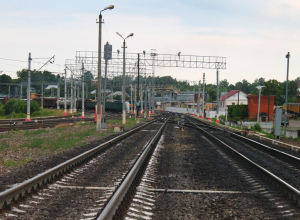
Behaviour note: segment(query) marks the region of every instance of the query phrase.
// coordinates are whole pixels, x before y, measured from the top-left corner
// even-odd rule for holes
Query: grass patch
[[[15,131],[0,135],[0,166],[11,167],[17,167],[21,164],[25,164],[31,161],[39,158],[39,156],[46,155],[51,155],[71,148],[83,146],[99,139],[104,136],[114,133],[112,125],[117,124],[122,125],[122,119],[118,120],[107,120],[106,125],[107,130],[96,131],[96,126],[94,122],[79,122],[75,123],[71,126],[59,126],[54,129],[23,130],[19,131]],[[128,128],[138,124],[134,119],[128,119],[126,124],[124,127]],[[145,121],[144,119],[139,121]]]
[[[8,167],[18,167],[22,164],[24,164],[28,163],[32,161],[32,159],[28,158],[29,159],[20,160],[22,161],[7,160],[2,160],[0,161],[0,165]]]
[[[33,118],[38,117],[42,117],[59,116],[63,116],[64,112],[64,110],[62,109],[42,109],[39,111],[37,111],[31,114],[32,119]],[[21,118],[25,118],[27,117],[25,113],[16,113],[14,112],[10,114],[5,116],[0,116],[0,119],[8,119],[15,118],[13,119]],[[73,114],[68,113],[69,117],[70,116]],[[81,115],[80,114],[80,113],[76,114],[73,115]]]

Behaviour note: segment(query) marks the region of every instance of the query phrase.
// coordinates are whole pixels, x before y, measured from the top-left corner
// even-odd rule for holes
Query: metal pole
[[[135,94],[134,99],[134,109],[135,119],[137,115],[136,103],[137,99],[137,92],[136,85],[135,83],[135,87],[134,94]]]
[[[147,88],[148,92],[148,103],[149,101],[148,105],[149,103],[148,110],[148,115],[151,116],[151,106],[152,108],[151,103],[151,81],[149,84],[149,88]]]
[[[125,44],[125,40],[124,38],[123,45],[123,82],[122,95],[123,93],[122,102],[123,106],[122,117],[122,123],[125,124],[126,124],[126,115],[125,100],[126,100],[125,95],[125,47],[126,49]]]
[[[130,107],[130,111],[131,115],[133,112],[132,108],[133,106],[132,93],[132,85],[130,84],[131,100]]]
[[[74,106],[73,113],[76,113],[77,109],[77,81],[75,81],[74,84],[74,95],[73,93],[74,103],[73,101]]]
[[[204,118],[204,105],[205,91],[205,73],[203,73],[203,86],[202,101],[202,118]]]
[[[105,110],[106,94],[107,94],[106,91],[106,84],[107,72],[108,60],[109,56],[108,54],[109,44],[107,41],[106,45],[106,49],[105,54],[106,52],[105,63],[105,70],[104,85],[104,90],[103,97],[104,95],[103,104],[103,111],[102,109],[103,114],[101,126],[102,129],[105,129]]]
[[[138,61],[137,65],[138,71],[138,77],[137,82],[138,80],[137,85],[137,102],[141,101],[140,100],[140,95],[139,97],[140,90],[139,92],[140,87],[139,82],[140,66],[139,64],[140,60],[140,57],[138,52]],[[137,111],[137,115],[138,117],[138,113]]]
[[[225,106],[225,110],[226,120],[227,123],[227,88],[226,90],[226,97],[224,102]]]
[[[285,114],[284,129],[284,137],[286,137],[286,129],[287,113],[287,107],[288,91],[288,83],[289,67],[289,63],[290,53],[288,52],[287,56],[286,54],[287,62],[287,71],[286,86],[286,90],[285,105]]]
[[[218,68],[216,73],[217,75],[217,95],[216,93],[217,97],[216,95],[217,101],[217,112],[216,110],[217,115],[216,122],[219,122],[219,70]]]
[[[97,103],[97,122],[96,129],[99,130],[101,129],[101,38],[102,16],[100,12],[99,19],[99,29],[98,52],[98,81],[97,88],[98,92]]]
[[[193,97],[193,115],[195,115],[195,110],[194,106],[195,102],[194,103],[195,97],[195,86],[194,84]]]
[[[32,61],[31,57],[31,53],[29,53],[28,62],[28,78],[27,93],[27,119],[26,117],[25,121],[31,121],[30,116],[30,97],[31,81],[31,59]]]
[[[187,100],[186,104],[187,110],[187,115],[189,113],[188,110],[188,92],[189,92],[187,87]]]
[[[65,69],[65,80],[64,95],[64,114],[66,117],[67,113],[67,109],[66,111],[67,107],[66,103],[67,95],[67,91],[66,78],[67,78],[66,75],[66,67]]]
[[[44,97],[43,92],[43,82],[42,85],[42,91],[41,104],[41,108],[43,108],[43,101]]]
[[[143,114],[143,91],[142,84],[140,85],[141,89],[141,95],[140,99],[141,107],[141,114]]]
[[[70,91],[71,95],[70,106],[70,113],[73,114],[73,74],[71,71],[71,86]]]
[[[200,114],[200,96],[201,84],[201,80],[199,80],[198,92],[197,105],[197,118],[199,118]]]
[[[270,89],[269,87],[268,100],[268,121],[269,123],[269,119],[270,105]]]
[[[259,90],[259,95],[258,108],[257,122],[258,123],[259,123],[260,109],[260,105],[261,91],[261,87]]]
[[[148,90],[148,104],[149,105],[148,110],[148,115],[151,116],[151,87],[146,89]]]
[[[147,109],[147,90],[146,79],[147,75],[146,77],[146,70],[145,72],[145,85],[144,90],[145,104],[145,108],[144,106],[145,110],[145,114],[144,117],[146,118],[147,117],[146,113]]]
[[[81,96],[82,106],[82,114],[81,118],[85,118],[84,111],[85,107],[84,102],[85,104],[84,89],[84,83],[85,79],[84,74],[84,63],[82,63],[82,92]]]
[[[58,83],[57,86],[57,109],[60,109],[59,103],[60,95],[60,83]]]

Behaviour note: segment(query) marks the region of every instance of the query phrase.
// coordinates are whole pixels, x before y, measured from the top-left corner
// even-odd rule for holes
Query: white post
[[[29,53],[28,62],[28,78],[27,93],[27,119],[26,117],[25,121],[31,121],[30,116],[30,98],[31,82],[31,59],[32,61],[31,57],[31,53]]]

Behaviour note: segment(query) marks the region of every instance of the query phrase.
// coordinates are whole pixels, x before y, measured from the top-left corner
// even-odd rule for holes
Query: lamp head
[[[119,48],[117,51],[118,55],[120,52]]]
[[[114,7],[114,5],[110,5],[106,7],[102,10],[107,10],[108,9],[112,10]]]
[[[180,53],[179,51],[178,56],[180,56],[181,52]]]
[[[146,52],[144,49],[143,52],[144,56]]]
[[[131,37],[135,34],[132,33],[128,35],[127,38],[130,37]]]

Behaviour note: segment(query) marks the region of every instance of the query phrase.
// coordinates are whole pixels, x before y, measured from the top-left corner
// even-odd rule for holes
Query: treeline
[[[262,77],[254,80],[252,83],[245,79],[232,85],[225,79],[219,82],[220,87],[219,88],[220,96],[222,92],[228,92],[232,90],[241,90],[246,93],[258,95],[258,91],[257,86],[262,85],[266,86],[262,90],[262,95],[275,95],[275,105],[282,105],[285,100],[285,94],[286,82],[280,82],[275,79],[266,80]],[[41,93],[41,85],[35,85],[35,83],[49,83],[56,84],[61,83],[60,90],[60,96],[64,96],[64,76],[60,76],[59,74],[54,74],[46,70],[41,72],[35,70],[31,71],[31,76],[32,87],[35,88],[37,93]],[[156,88],[185,91],[193,91],[195,85],[193,85],[187,81],[176,80],[178,79],[167,76],[160,77],[158,76],[153,79]],[[28,76],[27,68],[22,70],[17,72],[17,78],[13,79],[9,76],[5,74],[0,75],[0,83],[14,83],[27,82]],[[288,82],[288,103],[297,103],[297,93],[299,77]],[[120,91],[122,84],[122,76],[118,76],[107,79],[107,89],[113,89],[113,91]],[[91,83],[92,79],[96,79],[89,70],[84,73],[84,80],[89,91],[94,91],[97,87]],[[216,84],[206,84],[206,91],[209,95],[210,99],[207,101],[216,101],[217,92]],[[130,83],[134,87],[137,82],[138,78],[126,75],[126,92],[130,95]],[[140,80],[140,84],[148,86],[150,88],[152,84],[152,77],[145,77],[141,75],[139,79]],[[8,94],[8,86],[4,85],[0,85],[0,94]],[[74,78],[81,80],[81,76],[74,76]],[[198,91],[198,82],[195,86],[195,91]],[[45,96],[50,95],[50,91],[44,93]],[[14,94],[13,87],[12,85],[11,90],[11,94]],[[23,94],[26,95],[26,88],[24,88]],[[104,79],[102,77],[102,83],[104,83]]]

